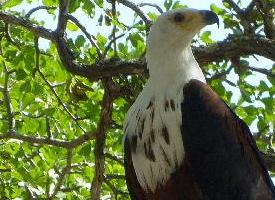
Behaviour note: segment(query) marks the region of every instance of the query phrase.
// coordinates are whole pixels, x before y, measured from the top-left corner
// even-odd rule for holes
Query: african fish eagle
[[[261,159],[249,128],[221,99],[207,84],[204,76],[192,53],[190,45],[193,37],[206,25],[218,23],[218,16],[211,11],[190,9],[183,8],[170,11],[162,14],[152,26],[148,38],[148,46],[146,58],[150,76],[143,90],[129,110],[124,125],[125,136],[124,141],[126,180],[131,199],[142,200],[268,200],[275,199],[274,186]]]

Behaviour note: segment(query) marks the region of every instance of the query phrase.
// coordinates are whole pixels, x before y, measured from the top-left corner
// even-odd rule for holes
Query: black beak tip
[[[200,11],[203,17],[203,18],[205,21],[207,25],[211,25],[216,23],[218,26],[219,28],[219,19],[217,15],[217,14],[214,13],[214,12],[207,10],[204,10]]]

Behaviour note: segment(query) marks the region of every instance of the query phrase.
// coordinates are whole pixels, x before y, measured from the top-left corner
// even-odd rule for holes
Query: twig
[[[115,38],[112,38],[109,42],[105,48],[104,52],[102,57],[105,58],[106,58],[106,56],[112,45],[113,43],[115,46],[115,41],[120,38],[124,36],[125,36],[126,33],[123,33],[118,36],[115,36]]]
[[[78,26],[82,32],[83,32],[88,39],[92,45],[93,46],[95,47],[99,58],[99,60],[103,57],[99,48],[95,42],[94,41],[92,37],[93,37],[86,29],[74,16],[70,15],[68,15],[68,19]],[[95,37],[94,39],[96,39]]]
[[[239,7],[233,0],[224,0],[222,1],[227,2],[230,6],[237,14],[240,19],[240,22],[244,29],[244,34],[247,35],[251,34],[253,33],[253,29],[251,23],[250,16],[250,12],[247,12],[250,10],[244,10]]]
[[[160,14],[162,14],[164,12],[160,6],[156,4],[152,3],[140,3],[139,5],[140,7],[147,6],[153,7],[157,9]]]
[[[16,133],[9,133],[5,134],[0,134],[0,140],[5,139],[16,139],[21,141],[26,142],[33,144],[48,145],[50,145],[58,147],[68,148],[69,145],[70,147],[70,142],[66,141],[53,139],[47,138],[42,138],[29,136],[23,135]]]
[[[232,64],[230,67],[229,66],[227,70],[220,73],[217,73],[213,75],[213,76],[208,79],[212,80],[215,79],[219,79],[223,77],[225,77],[225,75],[229,74],[233,68]]]
[[[50,197],[50,199],[53,199],[57,193],[59,191],[62,184],[66,175],[70,172],[72,160],[72,150],[70,149],[68,149],[67,156],[66,166],[64,167],[62,171],[59,175],[59,177],[57,183],[56,183],[52,193]]]
[[[261,73],[266,75],[272,78],[275,78],[275,73],[272,72],[272,70],[262,69],[264,68],[259,68],[255,67],[247,66],[247,68],[253,71]]]
[[[52,86],[48,81],[44,75],[41,71],[40,68],[39,59],[40,55],[40,51],[38,45],[38,39],[36,36],[34,43],[35,43],[36,61],[36,69],[40,76],[49,88],[57,100],[59,104],[63,107],[64,110],[72,119],[83,132],[85,132],[85,130],[81,127],[79,123],[76,119],[77,119],[68,109],[66,105],[65,105],[57,94],[55,90]]]
[[[9,90],[9,78],[12,71],[9,71],[4,60],[3,59],[2,64],[4,68],[4,87],[2,91],[4,97],[4,101],[6,108],[8,124],[8,129],[10,134],[12,134],[14,131],[15,133],[16,125],[16,121],[14,117],[13,109],[10,97]],[[0,54],[2,57],[2,46],[0,42]]]
[[[41,9],[47,10],[56,9],[56,7],[52,6],[48,7],[50,6],[40,6],[33,8],[30,10],[29,11],[25,16],[25,18],[28,18],[26,19],[30,18],[31,15],[35,12],[39,10],[43,10]]]
[[[255,1],[253,0],[252,0],[245,10],[245,13],[249,13],[253,10],[256,5]]]
[[[15,46],[20,50],[21,48],[20,44],[16,43],[18,42],[13,41],[13,40],[10,35],[9,30],[9,24],[7,23],[5,23],[5,36],[8,42],[9,42]]]
[[[105,177],[107,180],[115,179],[119,179],[124,180],[125,179],[125,175],[115,174],[106,174]]]
[[[126,0],[115,0],[118,2],[131,9],[145,22],[146,28],[148,32],[149,30],[149,29],[152,23],[145,15],[143,12],[137,5],[130,1]]]
[[[117,28],[115,24],[114,23],[111,35],[112,36],[114,52],[114,57],[117,57],[117,51],[116,36],[116,32]],[[116,11],[116,0],[111,0],[112,8],[112,16],[113,20],[117,20]]]
[[[232,0],[224,0],[222,1],[228,3],[239,16],[243,15],[243,10]]]
[[[109,188],[111,189],[115,196],[115,199],[117,199],[117,196],[120,195],[124,196],[128,196],[128,193],[117,189],[108,179],[104,177],[104,181]]]
[[[122,158],[119,158],[111,154],[107,153],[105,153],[105,157],[115,161],[119,163],[119,164],[123,166],[124,165],[123,160]]]
[[[96,138],[95,135],[96,137],[96,132],[86,132],[86,133],[73,140],[69,143],[68,148],[74,148],[78,146],[79,146],[87,141],[92,140]]]

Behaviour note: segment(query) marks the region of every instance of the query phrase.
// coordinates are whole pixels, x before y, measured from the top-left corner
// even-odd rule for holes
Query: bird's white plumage
[[[183,160],[184,156],[184,150],[181,133],[181,103],[183,100],[183,86],[192,79],[197,79],[205,83],[204,76],[196,61],[193,56],[190,45],[194,33],[190,33],[179,30],[177,26],[168,21],[169,16],[176,12],[186,12],[185,8],[180,10],[173,11],[160,17],[151,29],[148,40],[147,65],[149,69],[150,77],[143,90],[139,95],[135,102],[130,109],[127,114],[124,126],[125,136],[130,142],[134,136],[137,136],[137,142],[136,151],[132,153],[132,159],[137,178],[140,184],[144,189],[154,191],[157,186],[165,183]],[[155,159],[155,160],[149,159],[145,152],[149,144],[150,143]],[[169,143],[163,136],[163,126],[165,126],[169,134]],[[174,102],[174,110],[170,104],[169,109],[165,110],[165,104],[171,100]],[[153,128],[155,136],[154,143],[150,133]],[[138,137],[138,133],[143,129],[142,137]],[[142,128],[142,123],[140,119],[145,119],[144,124],[144,128]],[[196,10],[188,10],[188,12],[196,12]],[[148,108],[151,100],[152,106]],[[154,115],[152,118],[152,110],[154,110]]]

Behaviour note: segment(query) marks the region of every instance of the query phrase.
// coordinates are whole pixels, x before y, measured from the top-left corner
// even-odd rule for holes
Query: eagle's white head
[[[168,45],[175,48],[184,48],[185,46],[190,44],[192,39],[204,26],[216,23],[220,23],[218,17],[214,12],[206,10],[199,10],[187,8],[183,8],[181,9],[171,10],[162,14],[156,21],[152,26],[149,34],[148,41],[148,51],[152,50],[153,48],[160,47],[164,45]]]
[[[199,10],[187,8],[180,8],[182,9],[177,9],[166,12],[161,15],[152,26],[149,34],[147,42],[148,46],[147,51],[147,59],[150,75],[155,75],[151,71],[161,70],[163,74],[163,69],[160,69],[159,66],[167,67],[169,65],[177,66],[177,63],[180,62],[182,66],[187,62],[190,67],[195,60],[191,62],[193,56],[190,47],[191,42],[193,38],[204,26],[209,25],[216,23],[219,24],[219,20],[217,15],[214,12],[206,10]],[[184,59],[178,57],[182,55],[186,55]],[[170,62],[174,60],[178,60],[175,64]],[[164,62],[169,60],[169,63]],[[156,67],[159,69],[152,69]],[[171,67],[169,70],[172,71]]]

